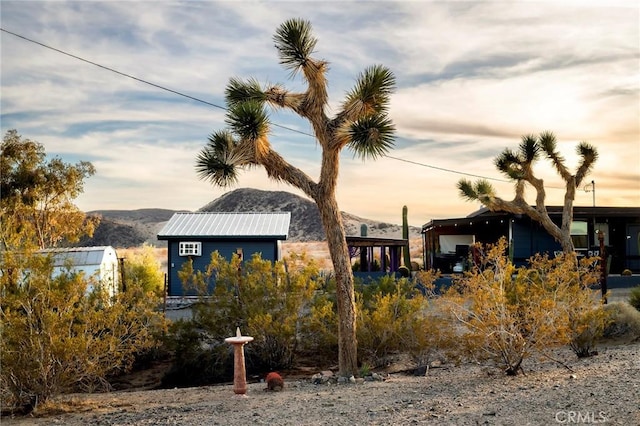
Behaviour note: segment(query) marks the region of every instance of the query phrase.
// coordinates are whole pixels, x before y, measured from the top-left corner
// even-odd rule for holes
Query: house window
[[[201,256],[201,242],[179,242],[179,256]]]
[[[571,238],[573,242],[574,247],[576,250],[581,249],[588,249],[589,242],[588,239],[588,223],[585,221],[574,221],[571,225],[570,230]]]

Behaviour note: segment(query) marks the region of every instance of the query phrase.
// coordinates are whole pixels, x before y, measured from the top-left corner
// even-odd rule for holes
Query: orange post
[[[244,349],[245,344],[252,341],[254,337],[246,336],[242,336],[238,326],[236,333],[236,336],[227,338],[224,341],[234,346],[234,379],[233,390],[235,394],[246,396],[247,389],[246,376]]]

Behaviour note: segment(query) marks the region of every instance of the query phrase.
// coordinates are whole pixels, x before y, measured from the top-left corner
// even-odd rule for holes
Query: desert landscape
[[[462,424],[533,425],[592,423],[628,425],[640,423],[640,340],[635,335],[600,343],[597,356],[579,359],[568,347],[552,350],[549,357],[527,360],[523,375],[508,377],[500,370],[473,363],[454,365],[440,359],[432,363],[426,374],[415,376],[412,362],[401,358],[376,372],[385,380],[356,379],[355,383],[314,384],[312,378],[321,368],[308,367],[292,372],[282,372],[286,385],[282,392],[267,392],[265,381],[248,371],[249,382],[247,396],[234,395],[232,383],[192,388],[159,389],[158,385],[167,365],[159,365],[150,370],[135,373],[123,379],[119,390],[106,393],[61,395],[40,407],[37,414],[1,418],[3,424],[30,425],[151,425],[162,424],[185,425],[245,425],[249,424],[280,425],[352,425]],[[326,242],[286,242],[283,246],[284,254],[304,251],[318,262],[320,267],[331,267]],[[609,302],[624,302],[628,296],[628,289],[615,289]],[[412,257],[419,257],[420,239],[412,239]],[[158,261],[166,260],[166,249],[156,249]]]
[[[596,423],[621,425],[640,424],[640,341],[635,334],[621,339],[604,341],[597,347],[598,355],[579,359],[568,347],[551,350],[546,357],[527,359],[522,375],[510,377],[490,366],[467,362],[457,366],[443,359],[432,362],[426,373],[414,374],[415,364],[401,356],[376,372],[382,380],[358,378],[346,383],[329,382],[317,385],[312,377],[327,367],[305,367],[281,373],[286,384],[281,392],[267,391],[264,379],[248,371],[248,393],[244,396],[234,395],[232,383],[190,388],[159,389],[160,381],[169,364],[161,363],[148,370],[136,372],[120,379],[115,391],[103,393],[60,395],[38,407],[38,411],[26,416],[2,417],[2,424],[31,425],[151,425],[162,424],[185,425],[358,425],[459,424],[534,425]],[[148,219],[149,212],[133,212],[143,214],[144,221],[131,212],[110,212],[118,227],[129,226],[127,236],[153,244],[153,237],[172,212],[155,210],[152,219]],[[304,252],[316,261],[320,269],[331,270],[331,263],[326,242],[305,240],[302,226],[294,228],[294,237],[282,243],[283,255]],[[348,223],[353,235],[364,222],[375,235],[399,238],[400,227],[352,217]],[[417,228],[412,228],[409,241],[412,260],[422,264],[422,242]],[[155,246],[155,256],[166,272],[167,248]],[[609,302],[626,301],[628,290],[615,289]],[[105,228],[105,235],[114,235],[112,228]],[[141,248],[120,248],[119,253]]]

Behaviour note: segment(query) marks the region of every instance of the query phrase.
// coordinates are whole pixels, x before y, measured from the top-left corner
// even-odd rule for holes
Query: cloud
[[[359,215],[398,223],[402,206],[408,204],[411,224],[421,224],[432,218],[464,216],[478,207],[459,198],[454,187],[464,173],[501,179],[492,161],[505,147],[516,147],[522,135],[550,129],[557,134],[560,150],[574,168],[576,144],[584,139],[599,148],[600,157],[590,177],[597,182],[597,202],[612,205],[640,205],[640,83],[637,65],[640,58],[638,4],[618,1],[605,7],[583,2],[211,2],[30,2],[2,1],[2,27],[121,72],[213,104],[198,102],[2,33],[1,131],[16,128],[24,136],[44,143],[48,153],[72,161],[91,160],[98,170],[77,202],[83,209],[160,207],[195,210],[226,191],[197,179],[193,164],[209,133],[224,127],[224,89],[230,77],[254,77],[262,83],[282,83],[292,90],[304,90],[304,81],[281,68],[273,40],[274,29],[287,18],[302,17],[311,21],[318,40],[316,56],[329,61],[330,115],[338,111],[342,99],[362,70],[375,63],[389,66],[398,80],[390,111],[397,130],[396,148],[385,159],[363,162],[344,151],[338,191],[340,209]],[[319,175],[320,148],[310,135],[310,124],[288,113],[272,111],[272,145],[288,160],[314,178]],[[239,186],[300,192],[283,183],[270,182],[261,168],[243,173]],[[551,167],[541,162],[539,172],[552,188],[564,186]],[[562,203],[563,190],[549,190],[549,203]],[[500,194],[511,194],[512,184],[495,181]],[[575,202],[590,205],[590,194],[580,192]]]

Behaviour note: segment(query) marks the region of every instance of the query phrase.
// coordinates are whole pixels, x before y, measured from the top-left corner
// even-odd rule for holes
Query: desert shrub
[[[380,271],[381,269],[380,263],[378,259],[379,258],[374,258],[369,267],[370,267],[370,271]],[[352,271],[355,272],[359,272],[361,268],[360,261],[359,259],[353,263],[352,267]]]
[[[179,275],[184,285],[197,289],[202,296],[200,302],[194,307],[191,327],[199,331],[199,345],[193,345],[196,351],[202,346],[215,348],[213,355],[225,358],[227,354],[214,342],[224,342],[224,338],[236,335],[236,327],[240,327],[242,334],[251,336],[255,339],[245,347],[247,366],[255,371],[263,371],[290,368],[293,362],[301,334],[313,309],[321,309],[321,304],[312,305],[312,298],[322,280],[315,262],[304,254],[300,255],[294,254],[282,261],[274,262],[264,260],[257,254],[243,264],[236,254],[228,261],[215,251],[206,271],[194,271],[191,262],[186,262]],[[176,355],[178,367],[188,364],[178,349]],[[215,277],[215,286],[209,295],[208,291],[211,280]],[[203,355],[189,355],[190,359]],[[222,358],[215,363],[223,363]]]
[[[24,260],[21,285],[7,286],[5,280],[0,277],[2,339],[0,345],[2,356],[1,382],[4,395],[10,395],[9,399],[3,399],[3,405],[28,410],[34,409],[51,397],[67,391],[90,391],[109,388],[108,378],[128,370],[134,362],[137,354],[143,353],[157,344],[155,331],[162,329],[163,319],[153,310],[155,306],[149,297],[138,293],[120,294],[112,301],[98,283],[92,283],[95,289],[90,295],[85,294],[89,281],[80,273],[65,272],[52,278],[53,269],[51,259],[40,255],[32,255]]]
[[[141,248],[134,251],[126,251],[124,257],[124,268],[125,286],[130,286],[141,289],[145,292],[151,292],[159,297],[163,295],[164,291],[164,274],[154,252],[155,248],[145,243]]]
[[[385,363],[394,355],[400,353],[408,353],[419,366],[427,366],[436,353],[449,357],[453,355],[455,337],[449,318],[441,311],[436,299],[432,299],[433,282],[438,275],[432,272],[420,271],[414,279],[385,277],[366,285],[359,286],[356,295],[358,307],[358,320],[357,329],[359,356],[362,365],[377,367]]]
[[[203,330],[198,328],[194,321],[179,320],[170,325],[165,344],[167,348],[175,354],[172,365],[161,381],[162,386],[168,388],[190,386],[199,386],[233,379],[233,352],[229,345],[220,340],[207,337]]]
[[[594,307],[589,306],[590,301],[580,299],[584,295],[579,293],[569,306],[575,310],[569,315],[569,328],[570,338],[569,345],[575,354],[580,358],[591,356],[595,353],[594,349],[598,341],[603,335],[606,328],[611,322],[611,315],[609,311],[605,310],[601,304]]]
[[[614,339],[625,338],[630,340],[634,340],[640,338],[640,312],[635,309],[629,304],[622,302],[615,302],[604,306],[605,311],[608,313],[610,320],[603,333],[603,337]]]
[[[632,288],[630,292],[628,301],[630,305],[634,307],[636,310],[640,311],[640,286],[635,286],[637,287]]]
[[[457,362],[461,359],[460,355],[458,336],[456,332],[455,324],[443,309],[443,306],[438,299],[430,299],[418,313],[409,319],[407,326],[404,332],[404,345],[405,349],[415,362],[417,366],[416,370],[427,369],[432,361],[436,359]]]
[[[378,283],[367,284],[376,290],[356,294],[357,312],[357,333],[359,356],[362,360],[376,367],[385,362],[390,354],[399,352],[403,347],[403,339],[410,319],[415,316],[422,308],[424,299],[420,293],[414,290],[411,282],[405,278],[400,279],[396,281],[391,278],[384,277]],[[387,280],[394,284],[393,292],[385,290]]]
[[[337,363],[338,343],[338,321],[335,294],[335,280],[328,280],[327,286],[316,291],[310,303],[308,314],[304,318],[300,326],[300,337],[297,351],[300,355],[320,363],[329,364],[333,364]]]
[[[503,368],[508,375],[516,375],[522,368],[522,362],[534,353],[544,353],[545,349],[574,341],[577,346],[583,347],[578,341],[590,325],[589,317],[595,305],[592,293],[588,286],[596,280],[596,273],[592,265],[595,259],[588,259],[577,265],[573,255],[560,255],[553,259],[539,255],[532,257],[528,267],[516,268],[505,254],[507,246],[506,240],[502,239],[496,244],[478,248],[477,252],[483,254],[478,266],[466,273],[445,293],[443,300],[452,316],[462,325],[461,345],[472,358],[489,361]],[[585,337],[585,345],[589,346],[592,339]]]

